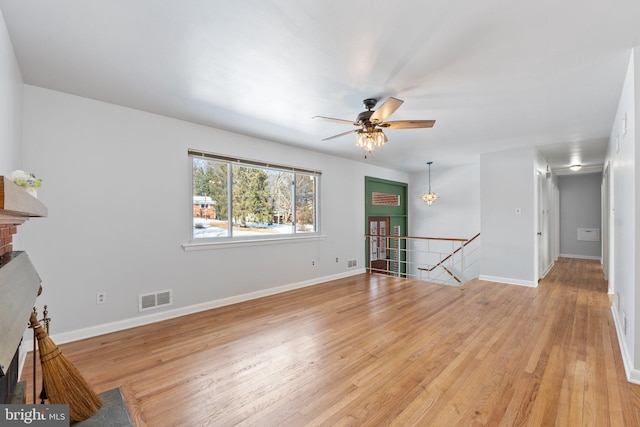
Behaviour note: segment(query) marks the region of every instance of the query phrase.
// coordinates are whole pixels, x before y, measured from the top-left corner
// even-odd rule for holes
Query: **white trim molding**
[[[51,339],[58,344],[62,344],[89,338],[158,322],[199,312],[273,295],[330,281],[365,273],[365,268],[312,279],[239,295],[206,302],[189,306],[136,317],[52,335]],[[33,347],[32,340],[24,340],[23,344],[27,351],[32,351]]]
[[[538,286],[537,282],[533,281],[528,281],[517,279],[498,277],[494,276],[480,275],[478,280],[494,282],[505,284],[515,285],[529,287],[534,287],[534,288]]]
[[[621,326],[618,319],[614,305],[611,306],[611,311],[614,322],[622,359],[625,370],[626,375],[629,382],[640,385],[640,370],[634,369],[632,360],[629,353]]]
[[[601,256],[590,256],[586,255],[566,254],[561,254],[558,256],[565,258],[583,259],[592,260],[597,260],[601,262],[602,262],[602,260]]]
[[[545,278],[543,277],[547,277],[546,276],[551,270],[554,266],[555,265],[555,261],[553,261],[544,271],[539,279],[540,280]]]
[[[243,247],[275,244],[288,243],[294,243],[314,241],[325,240],[327,236],[323,235],[314,234],[310,235],[293,237],[274,237],[259,239],[244,239],[213,241],[209,240],[204,242],[196,242],[186,243],[181,246],[185,252],[219,249],[222,249],[232,247]]]

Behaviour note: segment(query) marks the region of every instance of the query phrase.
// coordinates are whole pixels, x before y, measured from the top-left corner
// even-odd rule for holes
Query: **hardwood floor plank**
[[[611,313],[607,288],[597,261],[560,259],[536,289],[475,280],[462,289],[385,276],[364,274],[64,345],[60,347],[99,393],[120,385],[137,426],[405,426],[588,426],[637,426],[640,418],[640,386],[627,383]],[[27,364],[22,378],[30,378],[32,368]],[[55,307],[49,311],[55,322]]]

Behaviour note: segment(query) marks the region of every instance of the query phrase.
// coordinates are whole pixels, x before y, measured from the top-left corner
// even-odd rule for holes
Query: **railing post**
[[[465,280],[465,258],[464,251],[465,243],[467,242],[461,242],[461,278],[462,282],[461,285],[464,286]]]
[[[371,236],[367,236],[366,241],[367,244],[366,244],[368,264],[368,273],[371,273],[371,264],[372,266],[371,251],[372,245]]]

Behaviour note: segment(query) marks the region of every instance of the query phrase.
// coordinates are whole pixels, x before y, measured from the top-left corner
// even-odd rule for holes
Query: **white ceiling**
[[[407,171],[425,171],[425,161],[434,161],[433,167],[474,162],[481,153],[526,146],[539,146],[553,168],[563,168],[577,160],[586,165],[602,164],[632,46],[640,45],[640,0],[407,0],[394,2],[377,0],[249,0],[239,1],[163,0],[0,0],[0,6],[26,83],[363,161],[363,153],[356,148],[354,135],[323,142],[322,138],[353,129],[349,126],[310,118],[319,115],[355,120],[365,98],[394,96],[406,101],[390,120],[436,119],[433,129],[386,130],[390,141],[365,161]]]

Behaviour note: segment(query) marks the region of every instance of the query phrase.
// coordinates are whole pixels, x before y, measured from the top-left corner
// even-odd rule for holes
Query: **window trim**
[[[321,232],[320,209],[320,192],[322,171],[254,160],[233,157],[196,150],[188,149],[188,156],[191,172],[193,168],[193,158],[216,161],[227,163],[229,167],[238,166],[254,167],[278,171],[289,172],[294,175],[298,173],[315,177],[315,195],[314,199],[315,219],[315,232],[280,234],[270,234],[262,236],[255,235],[238,237],[230,236],[197,238],[193,238],[193,227],[191,231],[189,241],[181,246],[186,251],[194,251],[219,248],[225,246],[251,246],[285,242],[319,240],[326,238]],[[191,192],[193,196],[193,175],[191,179]],[[295,216],[295,198],[292,207]],[[232,183],[227,182],[228,187],[231,191]],[[229,173],[228,178],[230,182],[233,174]],[[232,228],[231,218],[229,220],[229,228]],[[228,197],[232,196],[230,191]]]
[[[324,240],[327,239],[325,235],[313,233],[307,233],[308,235],[301,236],[283,237],[262,238],[252,239],[248,238],[236,239],[228,239],[220,241],[214,241],[211,239],[201,239],[208,241],[200,242],[192,242],[183,244],[182,247],[185,252],[199,251],[217,249],[222,249],[226,247],[243,247],[267,245],[286,243],[297,243]]]
[[[209,153],[196,150],[188,149],[188,157],[198,157],[232,163],[236,163],[249,166],[263,167],[269,169],[281,170],[285,171],[306,173],[311,175],[322,176],[322,171],[297,167],[254,160],[231,157],[213,153]]]

